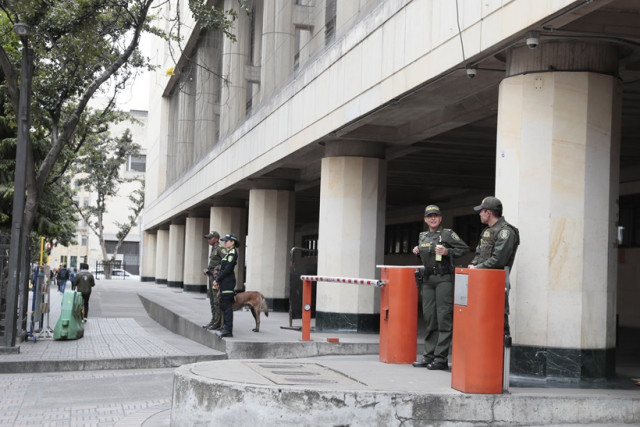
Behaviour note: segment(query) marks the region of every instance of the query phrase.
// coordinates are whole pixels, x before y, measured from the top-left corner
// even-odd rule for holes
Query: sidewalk
[[[451,372],[414,368],[410,365],[386,364],[378,360],[378,334],[324,334],[312,332],[310,342],[301,342],[301,331],[289,329],[288,313],[270,313],[269,317],[261,316],[261,332],[253,333],[254,321],[250,313],[239,311],[234,316],[234,339],[220,339],[199,326],[209,321],[209,304],[204,294],[186,293],[181,290],[151,283],[99,280],[91,297],[89,315],[83,339],[68,341],[56,341],[44,338],[21,343],[19,354],[0,354],[0,381],[8,400],[0,402],[1,413],[0,425],[47,424],[57,419],[56,425],[168,425],[171,406],[173,425],[232,423],[252,419],[253,425],[298,424],[302,418],[310,425],[329,424],[369,425],[382,423],[389,425],[463,424],[534,425],[596,424],[601,425],[640,424],[640,387],[634,386],[631,378],[640,377],[640,359],[637,351],[626,352],[618,367],[622,377],[608,389],[533,388],[511,387],[510,394],[478,395],[461,393],[451,388]],[[69,381],[79,403],[66,399],[64,392],[57,397],[41,396],[48,409],[24,411],[28,397],[20,383],[53,379],[58,382]],[[62,296],[54,289],[51,295],[50,326],[55,327]],[[74,390],[88,384],[100,385],[104,389]],[[134,407],[128,406],[124,397],[127,392]],[[219,399],[220,396],[238,396],[237,400]],[[339,339],[338,343],[327,342],[328,337]],[[40,384],[34,393],[38,394],[44,387]],[[298,318],[293,326],[302,325]]]

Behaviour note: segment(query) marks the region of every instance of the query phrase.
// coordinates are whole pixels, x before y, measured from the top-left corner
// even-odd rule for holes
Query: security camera
[[[527,46],[531,49],[534,49],[538,47],[540,41],[539,38],[539,34],[537,33],[531,33],[527,35],[526,42]]]
[[[466,71],[467,76],[469,79],[473,79],[476,75],[477,74],[477,70],[474,68],[467,68]]]

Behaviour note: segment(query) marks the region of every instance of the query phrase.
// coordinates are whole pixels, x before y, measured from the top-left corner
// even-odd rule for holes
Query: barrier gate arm
[[[323,282],[344,283],[364,285],[370,285],[378,287],[383,287],[386,283],[385,281],[373,279],[351,278],[323,276],[312,276],[302,275],[301,279],[303,283],[302,310],[302,341],[311,341],[310,336],[311,315],[312,295],[312,282]]]

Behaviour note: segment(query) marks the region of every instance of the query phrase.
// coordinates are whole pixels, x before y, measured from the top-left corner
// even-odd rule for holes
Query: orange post
[[[417,337],[418,291],[414,273],[417,267],[381,266],[381,280],[387,284],[381,288],[380,323],[380,361],[387,363],[411,363],[416,360],[417,350]]]
[[[456,268],[452,349],[452,364],[451,385],[454,389],[468,393],[503,393],[503,358],[505,291],[505,270],[500,270]]]
[[[303,284],[302,307],[302,341],[311,341],[310,336],[311,314],[312,292],[312,282],[304,279]]]

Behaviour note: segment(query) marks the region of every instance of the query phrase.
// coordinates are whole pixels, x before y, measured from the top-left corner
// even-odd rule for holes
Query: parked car
[[[140,276],[131,274],[125,270],[121,269],[112,269],[111,280],[140,280]],[[98,270],[96,271],[92,271],[92,273],[96,279],[100,280],[105,278],[103,270]]]

